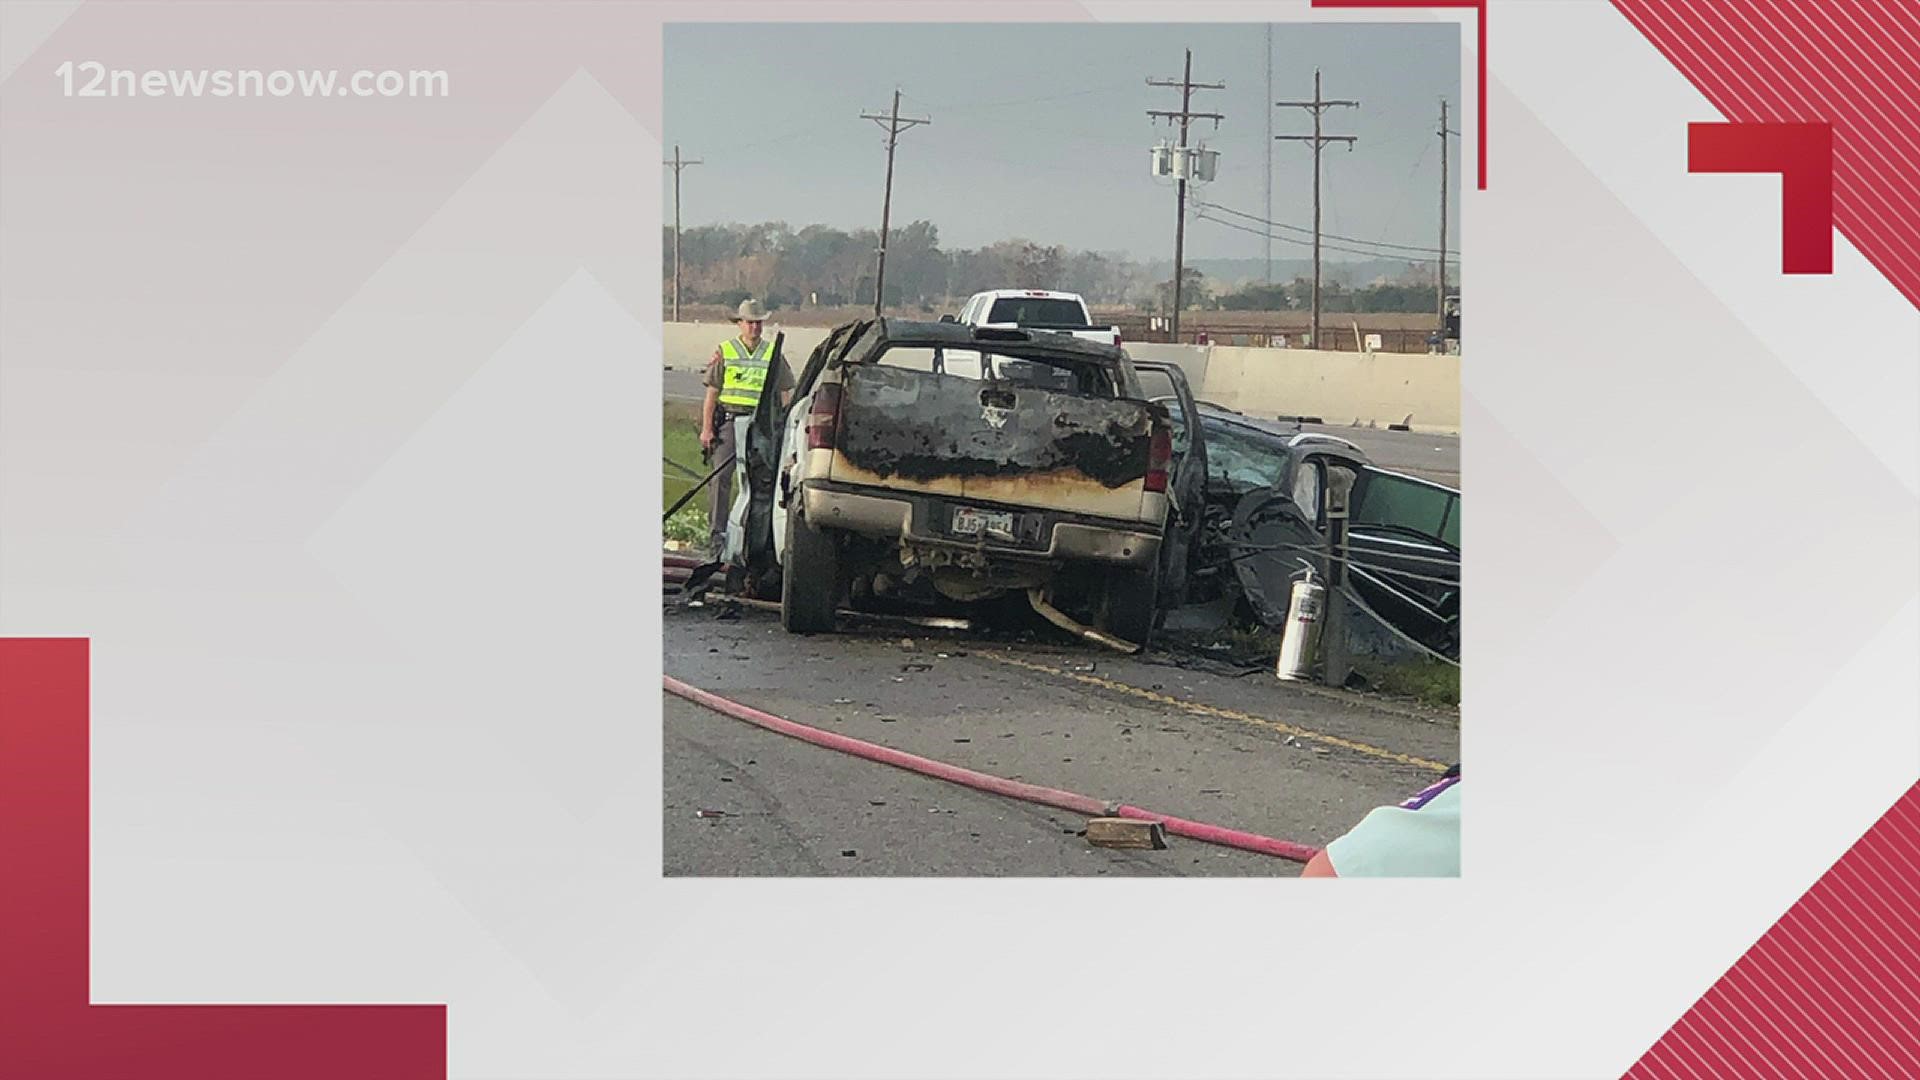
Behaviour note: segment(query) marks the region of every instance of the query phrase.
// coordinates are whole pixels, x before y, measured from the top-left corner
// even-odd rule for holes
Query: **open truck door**
[[[1146,400],[1167,409],[1173,440],[1173,459],[1168,470],[1168,514],[1161,551],[1160,594],[1159,607],[1163,610],[1179,606],[1184,602],[1190,564],[1203,523],[1207,462],[1204,433],[1188,378],[1178,364],[1132,360]]]
[[[794,374],[791,401],[782,402],[779,390],[792,366],[784,352],[784,335],[778,335],[768,382],[749,424],[746,445],[736,451],[742,454],[748,477],[749,500],[744,541],[746,571],[759,596],[777,596],[782,558],[778,540],[784,533],[788,499],[784,473],[796,448],[792,436],[804,414],[804,406],[827,363],[839,355],[869,326],[872,320],[862,320],[836,328],[810,355],[804,368]]]

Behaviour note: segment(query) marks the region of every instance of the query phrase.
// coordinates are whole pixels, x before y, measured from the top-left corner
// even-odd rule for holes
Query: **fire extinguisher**
[[[1312,564],[1302,559],[1304,578],[1300,572],[1292,576],[1297,579],[1291,588],[1290,601],[1275,671],[1277,678],[1289,681],[1308,681],[1316,646],[1325,614],[1326,588],[1316,581]]]

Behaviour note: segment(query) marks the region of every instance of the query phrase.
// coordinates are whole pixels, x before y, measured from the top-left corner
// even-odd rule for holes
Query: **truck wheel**
[[[840,555],[835,536],[830,532],[804,524],[796,512],[787,515],[781,602],[782,626],[792,634],[832,633],[842,582]]]
[[[1108,576],[1099,611],[1098,626],[1107,634],[1138,645],[1144,650],[1148,645],[1158,622],[1157,600],[1159,577],[1157,564],[1148,570],[1116,572]]]

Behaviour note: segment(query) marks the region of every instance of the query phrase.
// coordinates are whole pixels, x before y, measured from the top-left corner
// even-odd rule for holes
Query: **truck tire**
[[[1157,563],[1149,569],[1136,571],[1116,571],[1107,577],[1098,615],[1098,628],[1110,635],[1146,648],[1159,621],[1157,605],[1159,576]]]
[[[835,629],[835,616],[842,585],[839,548],[833,533],[804,524],[798,513],[791,512],[787,515],[781,594],[781,623],[788,632],[800,634],[829,633]]]

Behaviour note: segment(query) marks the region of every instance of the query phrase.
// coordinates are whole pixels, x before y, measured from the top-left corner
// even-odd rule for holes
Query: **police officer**
[[[740,333],[716,347],[706,371],[704,403],[701,415],[701,443],[712,461],[722,461],[734,455],[735,465],[710,482],[709,504],[711,557],[731,562],[739,560],[737,529],[743,528],[747,486],[745,466],[738,452],[744,448],[746,426],[762,395],[774,358],[772,341],[762,334],[768,312],[760,302],[749,298],[740,304],[734,320]],[[782,370],[778,389],[788,391],[792,384],[791,373]],[[729,520],[737,515],[742,519],[730,533]]]

